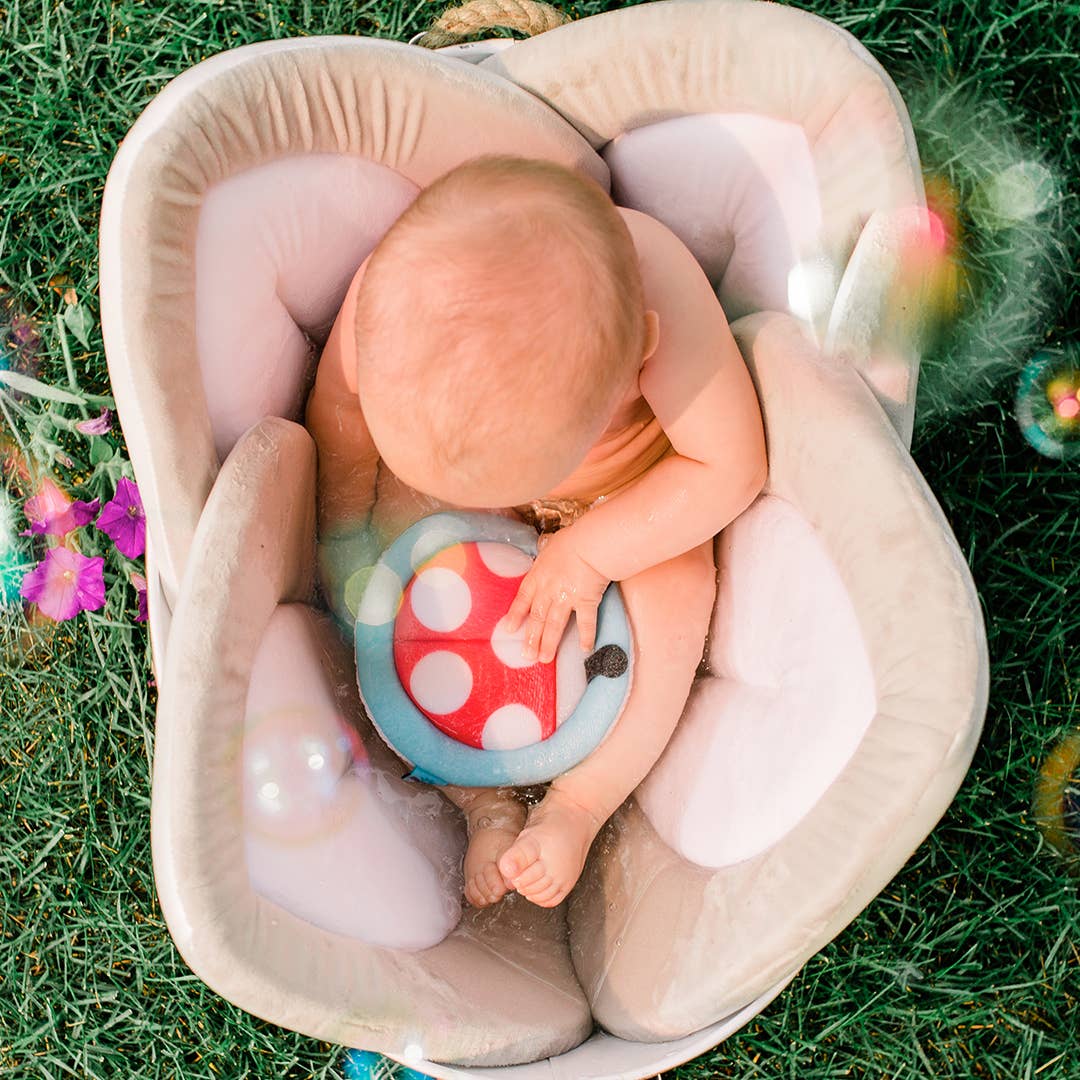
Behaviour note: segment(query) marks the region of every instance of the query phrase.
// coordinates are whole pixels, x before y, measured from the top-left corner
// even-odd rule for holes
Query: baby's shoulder
[[[616,207],[623,216],[637,250],[646,306],[660,314],[660,336],[673,332],[677,321],[684,321],[700,308],[714,308],[718,306],[716,296],[704,272],[691,251],[671,229],[650,215],[626,207]]]
[[[623,218],[636,248],[640,262],[668,262],[673,259],[680,261],[688,257],[695,261],[693,255],[678,236],[668,227],[657,219],[646,213],[626,207],[616,207]]]

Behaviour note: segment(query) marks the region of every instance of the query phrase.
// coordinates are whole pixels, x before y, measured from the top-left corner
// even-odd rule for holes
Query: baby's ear
[[[642,358],[643,363],[654,353],[659,343],[659,314],[654,310],[647,310],[644,315],[645,321],[645,340]]]

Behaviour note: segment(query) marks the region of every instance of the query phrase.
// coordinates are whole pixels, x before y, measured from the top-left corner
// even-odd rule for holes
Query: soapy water
[[[1055,349],[1038,352],[1024,369],[1019,381],[1015,410],[1016,418],[1026,441],[1045,456],[1061,460],[1080,460],[1080,357],[1073,351]]]

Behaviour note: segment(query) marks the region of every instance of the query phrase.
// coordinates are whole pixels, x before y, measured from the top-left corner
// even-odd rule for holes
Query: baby
[[[635,653],[632,685],[622,714],[604,742],[579,764],[554,780],[532,806],[514,789],[441,787],[467,817],[469,840],[464,866],[466,899],[480,908],[514,890],[543,908],[559,905],[576,882],[597,831],[649,772],[675,729],[699,663],[715,597],[714,536],[762,490],[767,470],[762,421],[753,385],[712,288],[693,256],[670,230],[646,214],[616,206],[596,183],[546,161],[491,155],[468,161],[421,191],[357,271],[320,360],[305,420],[317,444],[321,583],[333,607],[342,610],[343,577],[332,549],[360,534],[373,513],[379,460],[402,484],[453,507],[510,510],[542,530],[537,557],[508,613],[511,633],[524,625],[526,657],[550,663],[572,613],[584,651],[593,649],[599,600],[610,581],[619,581],[632,629]]]

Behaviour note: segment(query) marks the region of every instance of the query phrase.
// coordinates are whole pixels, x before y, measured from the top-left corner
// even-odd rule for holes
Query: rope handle
[[[486,29],[498,27],[519,30],[531,37],[572,21],[569,15],[540,0],[469,0],[465,4],[447,9],[435,20],[427,31],[415,36],[410,42],[424,48],[435,49],[454,44],[471,35]]]

